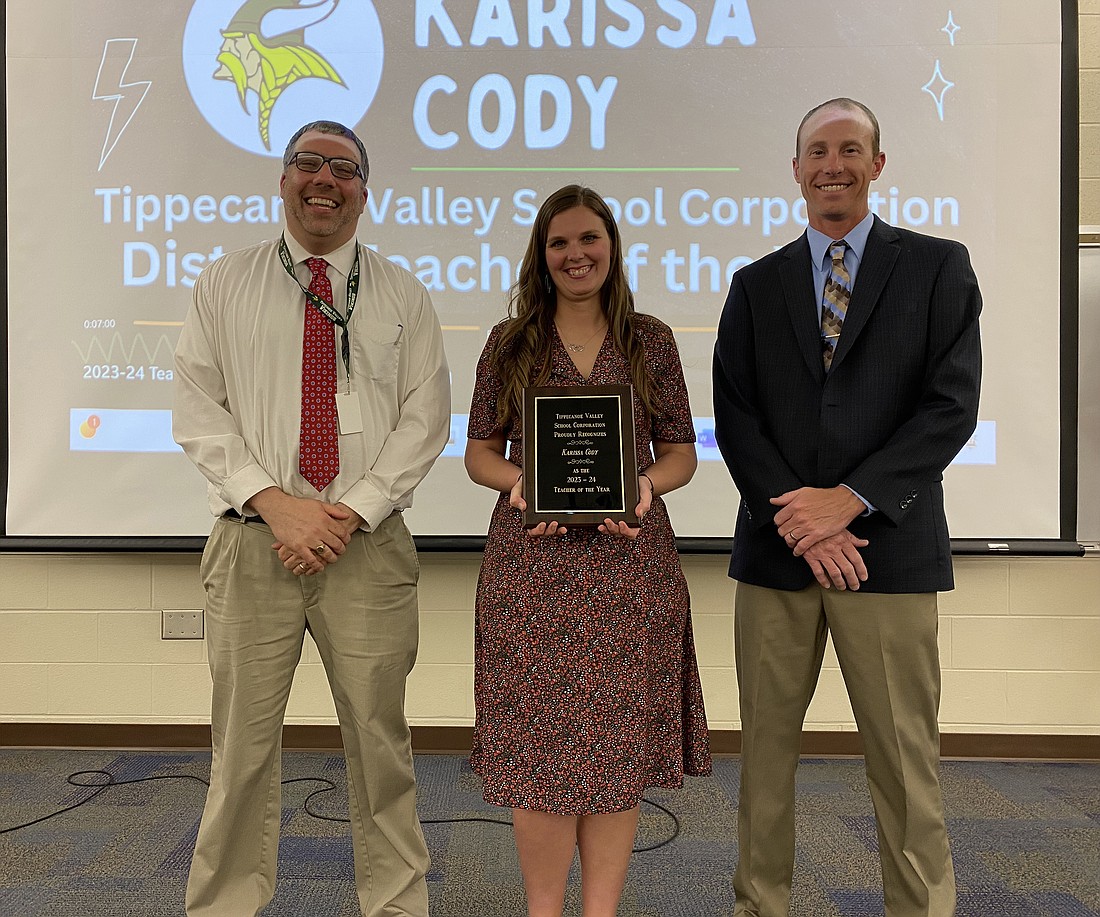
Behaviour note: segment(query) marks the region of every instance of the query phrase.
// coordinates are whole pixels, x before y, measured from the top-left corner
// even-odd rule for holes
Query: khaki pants
[[[273,537],[268,526],[222,518],[216,522],[203,556],[201,573],[206,593],[207,642],[213,683],[211,781],[189,876],[185,911],[193,917],[253,917],[272,899],[275,883],[281,807],[281,733],[285,710],[307,627],[317,644],[332,689],[346,755],[357,894],[364,917],[426,917],[428,854],[416,814],[410,732],[404,716],[405,680],[415,661],[418,638],[417,583],[419,568],[414,546],[400,514],[393,514],[371,533],[356,532],[341,558],[319,575],[298,578],[283,568],[271,546]]]
[[[739,859],[734,881],[737,898],[735,916],[788,917],[795,847],[795,778],[803,720],[818,680],[827,635],[830,631],[865,750],[865,763],[876,819],[887,917],[952,917],[955,912],[955,883],[940,794],[938,709],[940,689],[936,594],[887,595],[822,589],[816,585],[794,592],[767,589],[738,583],[735,604],[735,651],[742,723],[742,767],[739,808]]]

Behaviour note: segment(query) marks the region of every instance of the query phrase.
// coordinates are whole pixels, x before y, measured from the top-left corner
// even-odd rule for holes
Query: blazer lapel
[[[842,361],[870,317],[880,298],[881,294],[899,256],[898,235],[893,228],[876,217],[871,230],[856,279],[832,363],[832,371]]]
[[[784,298],[799,349],[814,378],[820,381],[824,381],[824,372],[820,324],[814,299],[814,290],[810,264],[809,246],[805,233],[783,250],[785,260],[780,263],[779,270]]]

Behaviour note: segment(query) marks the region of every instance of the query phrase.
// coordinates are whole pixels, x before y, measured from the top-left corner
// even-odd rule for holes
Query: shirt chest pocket
[[[397,378],[400,352],[404,330],[402,324],[394,323],[366,322],[360,330],[360,339],[365,363],[363,374],[372,381],[378,383],[395,383]]]

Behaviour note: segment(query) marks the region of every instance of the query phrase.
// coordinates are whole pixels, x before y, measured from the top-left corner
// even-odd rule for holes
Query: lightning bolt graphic
[[[94,100],[114,102],[114,107],[104,140],[99,163],[101,169],[143,102],[152,85],[151,81],[126,81],[127,70],[133,58],[138,38],[126,39],[108,39],[105,44],[92,96]]]

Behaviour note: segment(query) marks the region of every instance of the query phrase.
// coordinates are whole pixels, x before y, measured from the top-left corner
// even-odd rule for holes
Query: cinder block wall
[[[1100,0],[1079,0],[1080,102],[1080,224],[1093,226],[1100,225]]]
[[[201,607],[197,557],[115,556],[0,556],[0,720],[39,722],[197,723],[208,720],[210,684],[203,641],[161,641],[160,609]],[[961,558],[957,564],[958,590],[942,597],[941,644],[944,684],[941,721],[945,732],[1100,734],[1100,556],[1081,558]],[[479,555],[426,555],[422,559],[420,660],[410,680],[407,710],[413,723],[428,725],[472,724],[472,659],[473,603]],[[724,557],[691,555],[683,561],[691,586],[694,622],[709,719],[714,729],[738,729],[736,682],[732,662],[732,582],[726,578]],[[307,640],[288,710],[288,722],[335,723],[333,706],[316,648]],[[808,729],[851,729],[855,726],[835,658],[830,652],[808,719]]]
[[[202,723],[208,719],[210,683],[203,641],[161,641],[160,609],[202,607],[197,556],[32,556],[0,555],[0,722]],[[945,732],[1100,734],[1100,556],[1069,559],[962,558],[956,564],[958,589],[941,600],[941,653],[944,672],[942,723]],[[473,602],[479,555],[456,554],[422,556],[421,651],[409,687],[407,711],[413,723],[429,725],[472,724],[472,658]],[[732,660],[732,583],[726,578],[724,557],[695,556],[683,558],[692,591],[694,622],[709,719],[713,729],[738,728],[737,695]],[[1080,223],[1100,226],[1100,0],[1079,0],[1081,110]],[[290,723],[335,723],[333,706],[316,649],[307,639],[288,710]],[[834,656],[830,654],[806,724],[809,729],[853,729],[854,723]]]

